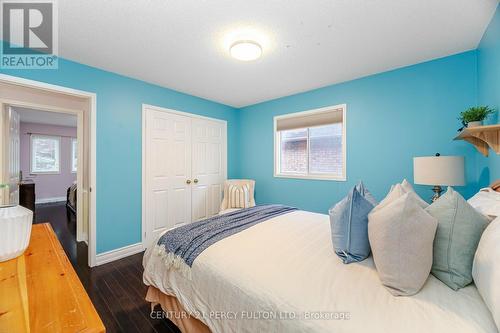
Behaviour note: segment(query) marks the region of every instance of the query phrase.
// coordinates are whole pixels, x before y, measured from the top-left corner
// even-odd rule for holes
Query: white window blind
[[[288,130],[305,128],[329,125],[337,123],[342,123],[343,119],[343,109],[341,108],[339,109],[335,109],[323,111],[315,112],[310,112],[303,113],[293,116],[278,117],[276,121],[276,127],[277,131],[281,131]]]

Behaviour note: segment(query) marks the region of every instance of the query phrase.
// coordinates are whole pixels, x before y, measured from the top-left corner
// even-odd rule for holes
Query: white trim
[[[64,196],[60,197],[54,197],[41,199],[37,199],[34,204],[56,203],[54,202],[64,202],[68,199]]]
[[[96,265],[96,189],[96,147],[97,143],[96,132],[97,111],[96,102],[97,94],[89,92],[41,82],[4,74],[0,74],[0,82],[5,82],[11,84],[16,84],[21,86],[30,87],[47,91],[66,94],[67,95],[81,97],[90,99],[90,148],[89,190],[90,194],[89,205],[89,220],[88,233],[89,231],[88,263],[91,268]],[[78,185],[79,200],[83,193],[81,182],[79,180]],[[73,113],[66,110],[59,110],[61,112]],[[79,140],[79,145],[83,145],[83,140]],[[49,108],[53,111],[58,110],[57,108]]]
[[[77,170],[76,174],[77,180],[77,199],[76,206],[77,224],[76,237],[77,241],[88,241],[89,237],[90,219],[90,215],[87,221],[89,224],[86,229],[83,223],[78,223],[78,221],[83,221],[84,203],[83,199],[85,196],[89,202],[88,189],[82,188],[83,186],[78,187],[78,184],[83,184],[83,173],[84,175],[83,160],[78,158],[77,163]],[[83,139],[84,135],[84,115],[82,111],[77,114],[77,144],[78,146],[77,151],[84,151],[83,147],[85,143]],[[87,202],[89,211],[87,212],[90,214],[90,203]],[[79,169],[82,172],[78,172]],[[90,251],[89,253],[89,259],[90,257]],[[90,265],[90,259],[89,262]]]
[[[339,176],[327,174],[321,175],[323,174],[310,174],[306,175],[302,174],[286,174],[280,173],[282,174],[274,174],[275,179],[276,178],[283,178],[296,179],[317,180],[341,181],[347,181],[346,177]]]
[[[273,119],[274,125],[273,129],[274,145],[273,160],[274,158],[273,174],[275,178],[291,178],[296,179],[319,180],[342,181],[346,181],[347,179],[346,167],[347,163],[347,149],[346,144],[347,130],[347,120],[346,116],[347,104],[339,104],[310,110],[297,112],[276,116]],[[280,151],[280,146],[279,148],[280,141],[279,136],[280,134],[277,130],[277,121],[280,119],[290,118],[318,113],[327,112],[331,110],[338,110],[342,109],[343,116],[342,119],[342,148],[343,166],[342,175],[340,176],[325,174],[285,174],[279,172],[279,160],[278,155]],[[309,152],[308,154],[308,160],[309,158]]]
[[[145,210],[146,204],[146,160],[146,109],[150,107],[149,105],[142,104],[142,138],[142,157],[141,168],[142,172],[141,179],[142,177],[141,185],[142,183],[141,194],[141,243],[144,249],[147,247],[145,243],[147,238],[146,237],[146,214]]]
[[[139,253],[143,251],[142,243],[138,243],[130,245],[124,247],[109,251],[101,253],[96,256],[96,266],[104,264],[117,260]]]
[[[78,142],[77,138],[72,137],[70,140],[71,144],[71,173],[77,173],[78,167]],[[74,145],[75,141],[77,146],[76,149],[77,152],[76,157],[77,164],[76,167],[75,165],[76,169],[73,168],[73,163],[75,155],[75,149]]]
[[[143,103],[142,106],[142,166],[141,164],[142,172],[142,192],[141,194],[142,198],[141,202],[142,221],[141,226],[142,244],[144,249],[147,248],[146,243],[146,232],[147,228],[146,223],[146,213],[144,208],[146,205],[146,189],[147,191],[146,182],[146,109],[150,109],[188,117],[196,119],[203,119],[222,123],[224,126],[224,136],[223,141],[225,154],[224,154],[222,163],[225,165],[224,170],[224,179],[227,179],[227,174],[228,170],[227,165],[227,121],[220,119],[208,117],[161,107]]]
[[[181,111],[173,110],[174,109],[165,108],[147,104],[142,104],[143,115],[144,117],[144,113],[145,109],[152,109],[158,111],[167,112],[173,114],[184,116],[192,118],[208,120],[223,123],[227,125],[227,121],[222,119],[208,117],[190,113]]]

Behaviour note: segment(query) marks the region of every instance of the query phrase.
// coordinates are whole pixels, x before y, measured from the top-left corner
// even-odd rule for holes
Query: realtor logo
[[[1,68],[8,69],[56,69],[58,65],[57,50],[57,17],[56,4],[55,0],[46,0],[42,1],[32,0],[0,0],[1,7],[2,31]]]

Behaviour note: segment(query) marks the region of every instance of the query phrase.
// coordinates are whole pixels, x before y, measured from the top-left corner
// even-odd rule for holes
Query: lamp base
[[[439,199],[440,196],[443,191],[442,187],[437,185],[435,186],[434,186],[432,190],[434,192],[434,196],[433,194],[431,201],[434,202]]]

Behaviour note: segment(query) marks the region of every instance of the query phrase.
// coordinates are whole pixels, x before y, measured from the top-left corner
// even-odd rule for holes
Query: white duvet
[[[345,265],[334,253],[331,245],[329,218],[325,215],[301,211],[296,211],[266,221],[216,243],[206,250],[193,262],[191,280],[184,278],[175,270],[167,270],[156,252],[149,248],[144,257],[144,282],[170,295],[176,296],[189,312],[203,314],[202,321],[214,332],[279,332],[394,333],[411,332],[444,333],[498,333],[491,315],[473,284],[456,292],[449,288],[431,275],[421,292],[411,297],[394,297],[381,285],[371,257],[363,262]]]

